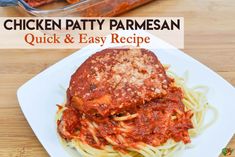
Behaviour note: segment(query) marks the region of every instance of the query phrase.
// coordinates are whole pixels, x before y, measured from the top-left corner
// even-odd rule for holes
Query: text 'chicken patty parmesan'
[[[190,90],[183,86],[182,80],[173,76],[167,75],[166,70],[160,62],[155,54],[145,49],[139,49],[127,48],[125,49],[106,49],[96,53],[87,59],[77,70],[71,77],[70,85],[67,91],[67,101],[65,105],[58,105],[57,120],[57,125],[58,133],[66,143],[75,149],[84,156],[110,156],[114,157],[125,156],[156,156],[163,157],[168,154],[173,152],[189,142],[190,144],[190,134],[196,134],[203,121],[203,117],[207,103],[203,103],[202,110],[195,113],[192,105],[200,105],[201,100],[194,98],[201,93],[195,90]]]

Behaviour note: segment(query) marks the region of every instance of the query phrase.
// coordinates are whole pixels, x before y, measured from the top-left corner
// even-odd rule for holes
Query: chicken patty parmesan
[[[37,7],[45,4],[51,3],[57,1],[55,0],[25,0],[25,2],[29,4],[29,5],[33,7]]]
[[[170,80],[167,76],[163,67],[155,55],[151,52],[147,50],[129,49],[107,49],[93,55],[82,64],[74,74],[71,79],[70,86],[67,92],[68,104],[80,111],[86,114],[89,114],[105,116],[113,115],[124,112],[128,112],[140,105],[157,98],[163,97],[166,93],[167,87],[169,86]]]
[[[206,101],[205,94],[196,88],[192,89],[187,88],[183,79],[178,77],[168,70],[168,67],[164,67],[154,53],[148,50],[144,49],[124,48],[126,49],[106,49],[96,53],[87,59],[76,71],[71,78],[70,84],[67,90],[67,102],[63,105],[58,105],[57,120],[57,129],[60,136],[69,146],[76,149],[81,155],[90,157],[97,156],[103,157],[110,156],[115,157],[124,156],[122,157],[137,156],[162,157],[169,156],[191,142],[191,137],[196,135],[202,128],[205,111],[209,104]]]
[[[33,7],[37,7],[50,3],[58,1],[59,0],[25,0],[25,2],[29,4],[29,5]],[[81,0],[66,0],[68,3],[73,4],[78,2]]]

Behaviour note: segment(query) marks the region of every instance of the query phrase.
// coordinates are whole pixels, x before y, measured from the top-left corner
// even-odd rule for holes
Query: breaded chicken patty
[[[169,85],[170,81],[165,72],[164,68],[154,53],[144,49],[131,49],[106,49],[96,53],[90,57],[78,68],[76,72],[72,75],[70,85],[67,91],[67,106],[71,105],[77,109],[82,113],[103,116],[108,116],[127,112],[141,105],[154,99],[163,97],[167,92],[166,90]]]

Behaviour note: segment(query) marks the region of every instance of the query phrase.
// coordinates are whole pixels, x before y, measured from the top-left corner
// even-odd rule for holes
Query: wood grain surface
[[[120,16],[181,16],[185,18],[185,48],[183,51],[212,69],[232,84],[235,85],[235,4],[235,0],[156,0],[151,3],[133,10]],[[16,96],[16,91],[21,85],[34,76],[59,60],[73,53],[76,50],[17,50],[0,50],[0,134],[0,157],[48,157],[47,153],[37,139],[27,122],[19,106]],[[16,8],[0,8],[0,16],[26,16]],[[229,147],[235,148],[235,136],[230,142]],[[235,152],[230,156],[235,157]],[[214,141],[211,142],[216,142],[216,136]]]

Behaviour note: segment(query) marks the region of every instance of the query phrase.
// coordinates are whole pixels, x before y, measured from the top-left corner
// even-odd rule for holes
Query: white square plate
[[[100,50],[99,45],[89,45],[55,64],[36,76],[19,88],[17,94],[20,105],[25,116],[36,135],[51,157],[72,157],[64,148],[61,144],[57,136],[55,121],[55,114],[57,109],[56,104],[62,104],[65,100],[65,93],[69,83],[71,75],[75,72],[76,68],[80,66],[90,55]],[[209,102],[219,111],[219,116],[214,124],[199,136],[192,140],[194,146],[190,149],[186,149],[181,156],[184,157],[218,157],[223,147],[225,147],[233,135],[235,130],[234,120],[235,122],[235,91],[233,87],[216,73],[181,51],[169,45],[158,38],[152,37],[153,42],[152,43],[154,46],[159,45],[166,45],[167,49],[154,49],[151,51],[155,52],[158,57],[163,64],[170,64],[173,70],[176,74],[181,75],[186,71],[189,71],[189,86],[198,85],[204,85],[208,86],[210,90],[207,97]]]

